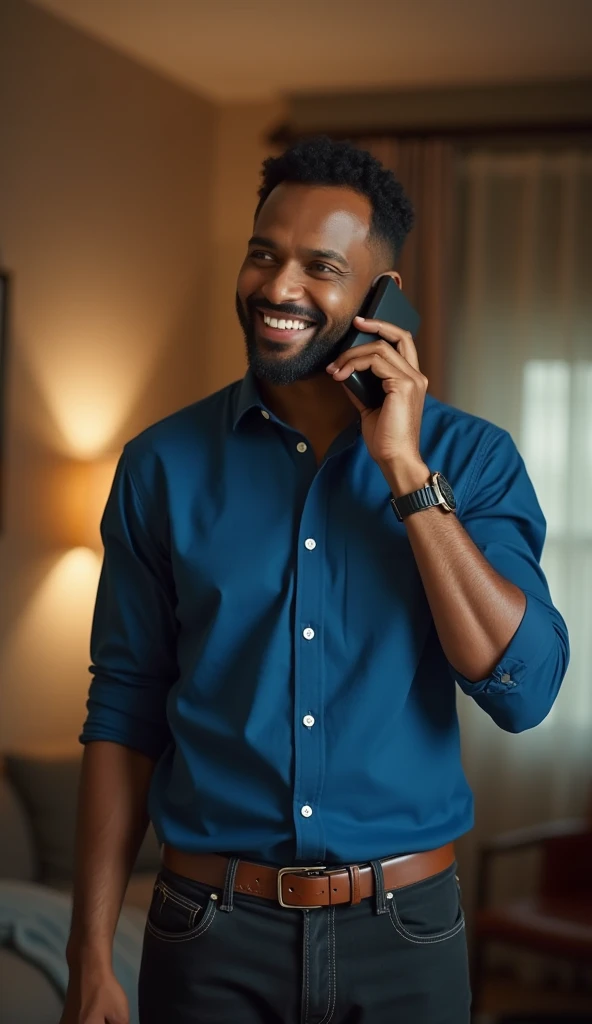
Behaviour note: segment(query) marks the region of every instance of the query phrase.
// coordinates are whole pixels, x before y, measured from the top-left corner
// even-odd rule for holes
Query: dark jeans
[[[454,866],[437,875],[389,894],[380,891],[380,871],[377,897],[363,900],[360,905],[308,910],[285,909],[261,898],[233,893],[229,884],[224,894],[163,869],[157,880],[146,929],[139,988],[140,1024],[382,1024],[468,1024],[470,1004],[466,941],[457,881]]]

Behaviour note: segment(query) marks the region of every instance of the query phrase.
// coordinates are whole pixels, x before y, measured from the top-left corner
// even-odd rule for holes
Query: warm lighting
[[[7,633],[3,651],[3,679],[19,680],[19,685],[4,690],[0,722],[0,749],[19,749],[25,746],[38,747],[50,741],[61,742],[76,736],[84,717],[84,703],[88,687],[89,639],[101,561],[97,553],[85,547],[71,550],[53,561],[42,581]],[[4,722],[10,723],[10,732],[4,733]]]
[[[51,479],[51,499],[47,506],[48,532],[56,547],[65,548],[86,548],[96,552],[101,551],[100,522],[112,483],[118,459],[118,455],[110,455],[93,461],[65,460],[54,467]]]
[[[66,309],[55,308],[43,335],[32,341],[28,353],[29,366],[56,430],[55,445],[63,456],[87,460],[100,457],[102,452],[109,451],[152,373],[162,339],[157,335],[142,336],[142,345],[138,344],[137,329],[121,309],[117,317],[110,318],[104,310],[76,309],[70,301]]]

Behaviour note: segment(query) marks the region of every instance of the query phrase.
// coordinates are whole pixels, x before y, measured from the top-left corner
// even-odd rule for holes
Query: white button
[[[303,630],[303,637],[307,640],[311,640],[314,638],[315,634],[313,629],[309,627],[308,627]]]
[[[307,818],[311,817],[313,813],[312,808],[308,805],[304,805],[301,809],[301,815],[306,818]]]
[[[307,447],[308,447],[306,443],[301,441],[296,445],[298,452],[303,453],[307,451]]]
[[[505,684],[509,683],[512,681],[510,675],[506,673],[501,676],[501,682]]]
[[[304,543],[306,548],[311,551],[315,549],[316,547],[316,541],[311,538],[307,538]]]
[[[314,726],[315,722],[314,716],[310,715],[306,715],[303,719],[303,725],[309,728],[313,726]]]
[[[269,420],[270,416],[269,412],[268,412],[265,410],[261,410],[261,414],[265,419]]]

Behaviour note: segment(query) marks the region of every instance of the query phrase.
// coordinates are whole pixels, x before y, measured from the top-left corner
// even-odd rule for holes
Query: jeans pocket
[[[461,901],[459,884],[455,873],[456,865],[430,878],[398,890],[393,890],[388,900],[390,919],[395,931],[407,941],[416,944],[432,944],[450,939],[463,930],[465,922]]]
[[[156,881],[146,924],[146,931],[155,938],[165,942],[184,942],[196,939],[207,931],[213,923],[217,912],[217,902],[205,887],[202,894],[195,884],[190,883],[192,890],[191,897],[187,893],[187,886],[182,879],[178,885],[171,878],[171,873],[167,872],[166,879],[161,872]]]

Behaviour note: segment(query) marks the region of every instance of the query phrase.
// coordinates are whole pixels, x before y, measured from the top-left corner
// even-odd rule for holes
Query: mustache
[[[261,300],[253,299],[249,298],[246,304],[250,314],[253,315],[256,310],[260,310],[269,313],[274,313],[281,317],[290,317],[308,321],[318,325],[322,325],[326,322],[326,318],[320,311],[311,309],[292,303],[286,303],[278,305]]]

